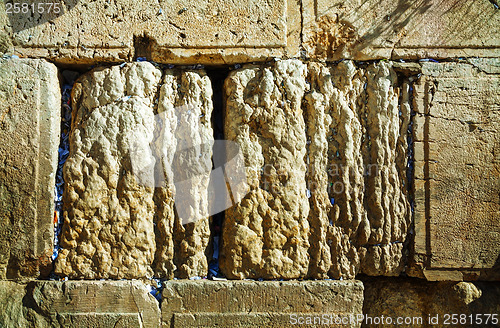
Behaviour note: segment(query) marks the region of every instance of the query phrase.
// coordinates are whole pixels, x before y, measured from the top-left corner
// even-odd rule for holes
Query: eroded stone
[[[398,275],[404,267],[403,245],[410,222],[411,214],[409,205],[406,175],[407,151],[407,133],[410,116],[408,92],[409,82],[400,81],[389,62],[381,62],[359,68],[348,60],[333,66],[310,64],[309,78],[311,82],[311,91],[305,97],[308,149],[308,182],[311,196],[309,200],[311,205],[309,220],[312,229],[310,274],[314,277],[352,278],[361,272],[371,275]]]
[[[212,89],[210,79],[203,73],[192,71],[166,70],[160,92],[158,116],[162,123],[157,125],[157,137],[155,142],[161,156],[161,168],[166,184],[158,189],[155,194],[157,235],[157,252],[155,270],[158,276],[169,278],[176,276],[183,278],[198,276],[206,276],[208,268],[207,258],[210,233],[209,224],[209,188],[212,159],[213,131],[211,126],[212,104]]]
[[[52,264],[51,258],[53,247],[54,189],[60,126],[60,90],[57,69],[54,65],[41,60],[24,59],[20,60],[13,59],[0,62],[0,144],[0,226],[0,279],[34,278],[47,276],[51,270]]]
[[[70,138],[70,155],[65,165],[64,220],[60,254],[56,266],[56,273],[74,278],[96,279],[105,278],[142,278],[156,276],[164,278],[206,276],[209,235],[208,208],[208,185],[210,176],[213,134],[210,124],[212,108],[212,91],[209,79],[203,72],[168,70],[163,73],[150,63],[142,62],[95,70],[79,79],[73,90],[73,128]]]
[[[297,67],[292,72],[281,68],[296,65],[297,61],[281,61],[269,67],[249,67],[232,73],[226,81],[226,138],[237,141],[243,150],[247,167],[247,176],[251,191],[238,205],[228,210],[223,234],[224,240],[222,267],[225,274],[232,278],[258,277],[267,278],[327,277],[352,278],[361,272],[371,275],[399,275],[404,267],[404,255],[403,247],[411,217],[408,195],[407,170],[407,141],[410,116],[408,79],[399,80],[390,62],[382,62],[358,68],[348,60],[333,66],[310,64],[306,84],[304,76],[298,75],[306,69]],[[293,258],[298,268],[285,265]],[[307,214],[308,223],[301,221]]]
[[[302,114],[301,103],[306,85],[306,66],[298,60],[277,61],[270,66],[249,66],[231,73],[225,83],[226,108],[224,133],[227,140],[236,141],[241,148],[245,161],[247,180],[250,190],[240,203],[226,211],[223,232],[223,247],[221,255],[221,267],[225,275],[230,278],[260,277],[265,278],[298,278],[306,275],[308,264],[309,233],[307,191],[305,178],[306,166],[304,160],[306,149],[305,123]]]
[[[445,326],[445,315],[449,316],[448,322],[452,322],[451,315],[455,314],[458,319],[462,319],[460,327],[475,327],[485,324],[487,314],[497,314],[500,310],[500,306],[497,301],[500,296],[500,289],[497,283],[478,282],[474,283],[466,282],[427,282],[416,279],[385,278],[379,277],[364,280],[364,316],[372,318],[371,325],[366,317],[364,323],[370,327],[397,327],[402,325],[397,323],[398,317],[408,320],[406,326]],[[386,319],[384,324],[376,324],[375,317],[381,318],[383,315]],[[393,320],[392,324],[387,324],[388,316]],[[487,320],[491,324],[491,315]],[[429,318],[433,320],[430,324]]]
[[[56,265],[56,272],[69,277],[90,279],[105,278],[134,278],[152,276],[151,264],[154,258],[155,246],[153,219],[154,214],[153,187],[139,184],[133,173],[130,153],[133,143],[138,140],[147,144],[153,141],[154,113],[153,104],[162,73],[149,63],[135,63],[120,67],[98,69],[81,77],[73,89],[73,112],[72,131],[70,135],[70,154],[64,166],[65,187],[64,192],[63,230],[61,240],[61,249]]]

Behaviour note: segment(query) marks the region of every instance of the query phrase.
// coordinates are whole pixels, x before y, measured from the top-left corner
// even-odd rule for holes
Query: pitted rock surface
[[[62,249],[56,263],[56,272],[71,278],[97,279],[104,278],[127,279],[152,276],[152,264],[155,252],[153,187],[139,184],[132,170],[130,151],[137,140],[147,143],[153,142],[154,109],[153,103],[161,77],[161,71],[149,63],[136,63],[95,70],[81,78],[73,88],[73,118],[70,139],[70,154],[64,168],[65,187],[64,192],[64,222],[61,243]]]
[[[296,61],[282,61],[267,67],[248,67],[232,73],[226,82],[226,137],[239,143],[245,155],[250,192],[240,204],[228,210],[223,234],[224,242],[222,265],[225,274],[233,278],[290,278],[303,277],[324,278],[328,277],[349,279],[361,272],[371,275],[399,275],[404,267],[404,254],[403,247],[411,217],[406,178],[408,124],[410,120],[409,85],[406,80],[398,82],[397,75],[388,61],[356,67],[353,62],[345,61],[336,65],[310,64],[306,83],[306,68]],[[300,65],[291,70],[287,68]]]
[[[161,159],[158,168],[166,179],[166,185],[158,188],[155,195],[157,235],[157,253],[155,269],[158,276],[169,278],[176,276],[183,278],[206,275],[208,268],[207,257],[210,232],[208,215],[209,205],[208,190],[212,165],[212,156],[213,132],[210,121],[213,109],[211,81],[206,74],[194,71],[166,70],[160,92],[158,116],[163,123],[161,129],[156,131],[156,147]],[[174,210],[174,199],[177,210]]]
[[[226,211],[223,232],[223,248],[221,256],[221,267],[225,275],[230,278],[298,278],[306,275],[308,266],[309,226],[307,219],[309,208],[305,178],[306,170],[304,159],[306,152],[306,142],[305,125],[302,113],[301,103],[306,85],[306,66],[298,60],[277,61],[269,66],[251,66],[232,72],[225,82],[226,108],[225,121],[225,138],[239,143],[245,159],[247,178],[250,191],[240,203]]]
[[[311,208],[309,219],[311,226],[311,258],[310,275],[314,277],[352,278],[361,272],[371,275],[399,275],[403,267],[402,243],[405,239],[411,216],[406,179],[407,147],[407,132],[410,116],[408,98],[408,83],[398,86],[397,76],[389,62],[381,62],[358,68],[349,60],[335,65],[309,64],[309,78],[312,91],[305,96],[306,120],[308,131],[308,180],[311,196],[310,200]]]
[[[202,276],[207,274],[207,257],[210,232],[208,217],[208,187],[211,162],[213,134],[210,124],[212,108],[212,91],[210,81],[204,72],[171,70],[163,72],[150,63],[142,62],[95,70],[81,78],[74,87],[73,102],[74,107],[69,157],[65,166],[64,221],[60,255],[56,267],[56,273],[74,278],[95,279],[105,278],[126,279],[157,276],[163,278]]]

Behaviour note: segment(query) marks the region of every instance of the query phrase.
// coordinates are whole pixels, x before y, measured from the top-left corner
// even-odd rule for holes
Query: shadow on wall
[[[475,285],[481,295],[479,297],[468,304],[470,313],[474,314],[491,314],[500,313],[500,304],[498,301],[498,295],[500,295],[500,285],[493,282],[476,282]],[[485,326],[492,327],[498,327],[498,325],[493,324]],[[486,315],[482,318],[486,321]]]
[[[79,0],[53,0],[49,1],[45,0],[38,0],[22,1],[8,0],[3,3],[3,7],[13,32],[16,33],[29,28],[49,22],[67,13],[78,4]]]
[[[390,30],[397,31],[401,31],[409,24],[411,20],[418,16],[422,17],[432,6],[432,0],[415,1],[407,0],[398,0],[397,4],[394,10],[391,11],[384,14],[384,19],[367,33],[360,37],[362,42],[359,46],[360,50],[365,48],[372,44],[374,40]],[[382,1],[380,1],[375,3],[366,11],[367,13],[376,12]],[[361,5],[355,9],[355,12],[360,10],[363,5]],[[359,17],[359,20],[364,21],[365,17]],[[356,20],[352,23],[356,26]]]
[[[479,5],[476,1],[465,2],[461,0],[401,0],[395,1],[385,0],[359,1],[359,5],[355,5],[352,0],[348,5],[340,4],[337,0],[334,5],[328,6],[316,13],[316,17],[325,17],[332,13],[337,12],[337,24],[344,26],[351,32],[355,31],[357,35],[348,36],[353,50],[360,52],[372,46],[381,47],[379,46],[398,48],[404,40],[413,38],[417,35],[425,34],[421,29],[432,22],[438,30],[434,36],[429,36],[429,42],[435,42],[445,45],[454,40],[472,37],[482,28],[482,24],[470,24],[475,21],[485,21],[496,14],[496,5],[491,6],[491,12],[483,12],[473,9]],[[447,15],[450,13],[462,13],[468,15],[459,20],[453,15]],[[371,26],[366,26],[366,22],[370,22]],[[421,46],[425,48],[425,43]]]

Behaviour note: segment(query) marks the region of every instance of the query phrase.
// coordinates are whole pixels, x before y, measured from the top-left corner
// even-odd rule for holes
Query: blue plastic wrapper
[[[433,62],[437,63],[440,62],[434,59],[428,58],[424,58],[426,59],[420,59],[419,62]]]
[[[164,287],[164,282],[160,279],[156,278],[152,278],[151,280],[151,284],[149,287],[149,293],[153,296],[154,296],[157,301],[160,302],[161,302],[162,296],[162,291]]]
[[[217,277],[219,274],[219,267],[218,262],[214,259],[209,263],[208,274],[208,278],[211,279],[214,277]]]
[[[54,262],[56,260],[60,251],[59,241],[59,237],[61,233],[62,225],[62,216],[63,198],[64,186],[63,167],[69,155],[69,135],[71,127],[71,116],[72,112],[71,103],[71,94],[72,86],[80,73],[72,71],[64,71],[62,75],[65,79],[65,82],[62,87],[61,110],[61,129],[60,144],[58,150],[58,164],[56,173],[55,192],[54,198],[55,202],[54,225],[54,246],[53,253],[51,257]]]

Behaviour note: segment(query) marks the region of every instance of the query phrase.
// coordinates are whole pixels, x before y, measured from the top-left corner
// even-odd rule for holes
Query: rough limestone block
[[[371,275],[399,275],[404,267],[404,254],[403,247],[411,217],[408,195],[407,168],[407,141],[410,116],[409,83],[407,79],[399,81],[390,61],[356,67],[351,61],[345,61],[330,67],[319,64],[310,64],[306,83],[302,73],[306,68],[296,68],[290,73],[283,68],[296,65],[297,61],[280,61],[269,67],[249,67],[232,73],[226,81],[226,139],[237,141],[241,147],[246,161],[249,193],[238,205],[228,210],[223,233],[223,248],[221,264],[224,273],[230,278],[294,278],[307,276],[317,278],[331,277],[349,279],[361,272]]]
[[[206,276],[208,269],[207,256],[210,231],[208,218],[210,205],[209,194],[210,173],[212,169],[212,157],[213,131],[211,125],[211,115],[213,110],[211,81],[204,73],[192,71],[167,70],[164,76],[159,98],[158,119],[163,124],[157,124],[161,129],[157,134],[156,143],[159,155],[162,176],[165,176],[165,185],[157,184],[158,188],[155,193],[157,236],[157,251],[155,269],[157,276],[172,278],[176,276],[183,278],[198,276]]]
[[[203,281],[171,281],[166,284],[163,292],[162,315],[162,327],[289,327],[293,326],[304,327],[318,327],[322,325],[295,325],[293,319],[300,317],[306,318],[320,317],[324,314],[343,317],[355,316],[362,313],[363,299],[363,284],[358,281],[274,281],[261,282],[251,281]],[[356,322],[343,327],[360,327]]]
[[[357,68],[352,61],[345,61],[333,66],[310,64],[308,79],[311,83],[311,90],[304,98],[308,143],[307,163],[309,168],[307,177],[311,209],[309,217],[312,232],[310,237],[311,249],[310,275],[318,279],[329,275],[335,278],[352,278],[359,273],[374,275],[399,275],[404,267],[403,245],[410,222],[411,215],[409,203],[406,173],[407,155],[407,137],[410,112],[407,81],[399,81],[391,63],[384,61]]]
[[[56,66],[41,60],[14,60],[0,61],[0,229],[0,279],[35,278],[48,275],[52,268],[51,258],[53,246],[54,189],[60,126],[60,90]]]
[[[0,11],[0,21],[2,28],[0,49],[15,50],[18,54],[43,57],[66,63],[83,63],[108,61],[117,62],[128,60],[136,56],[146,56],[157,62],[192,64],[206,63],[219,64],[246,62],[256,60],[266,60],[273,57],[298,56],[301,21],[300,5],[295,0],[257,1],[235,2],[226,0],[215,2],[203,2],[191,0],[132,1],[128,0],[106,1],[106,0],[57,1],[58,8],[53,8],[50,14],[46,5],[43,14],[39,14],[36,1],[35,14],[7,14],[5,10]]]
[[[27,317],[34,314],[34,311],[27,311],[23,304],[23,299],[26,292],[26,285],[10,281],[0,281],[0,327],[15,327],[24,328],[33,327],[32,323],[28,321]]]
[[[474,283],[466,282],[426,282],[418,279],[372,278],[363,281],[364,287],[364,305],[365,323],[367,327],[399,327],[403,325],[397,323],[397,318],[416,321],[407,322],[404,326],[420,327],[449,327],[452,323],[452,319],[465,320],[456,326],[465,327],[477,327],[481,326],[498,327],[498,321],[496,325],[490,315],[488,325],[485,325],[488,314],[500,314],[500,305],[497,299],[500,299],[500,287],[497,283],[487,282],[478,282]],[[375,324],[373,319],[385,317],[384,324]],[[392,319],[392,324],[387,323],[388,318]],[[446,315],[448,315],[448,324],[445,324]],[[372,323],[368,322],[368,317],[372,317]],[[429,319],[433,320],[429,325]],[[457,316],[452,318],[453,313]]]
[[[249,66],[231,73],[225,82],[226,109],[224,133],[227,140],[235,141],[240,146],[245,162],[247,181],[250,191],[239,203],[226,211],[223,229],[223,246],[220,262],[223,273],[229,278],[298,278],[306,275],[309,259],[308,253],[309,243],[309,224],[307,220],[309,212],[305,175],[306,136],[301,104],[306,85],[306,66],[298,60],[277,61],[269,66]]]
[[[414,256],[411,274],[433,280],[500,279],[498,271],[500,248],[500,187],[499,167],[500,163],[500,106],[500,77],[499,72],[500,60],[476,60],[470,64],[462,63],[425,63],[422,68],[423,76],[415,86],[415,108],[418,113],[415,129],[415,168],[415,206],[416,211],[415,228]]]
[[[75,84],[73,94],[73,118],[70,139],[70,154],[64,167],[65,188],[63,198],[64,202],[63,215],[64,220],[61,242],[62,249],[56,263],[56,272],[69,277],[90,279],[105,278],[135,278],[152,276],[152,264],[155,252],[153,187],[141,184],[136,178],[132,169],[130,151],[134,142],[141,142],[147,145],[153,141],[154,114],[153,105],[162,72],[149,63],[132,63],[123,67],[117,66],[95,70],[85,75]]]
[[[373,0],[368,1],[352,0],[307,0],[302,2],[303,14],[303,46],[308,58],[334,60],[348,58],[357,60],[411,58],[486,57],[498,57],[500,44],[500,11],[495,1],[481,0],[458,4],[454,1],[424,0],[411,1]]]
[[[56,266],[56,273],[74,278],[96,279],[101,278],[140,278],[156,276],[163,278],[205,276],[208,268],[206,256],[210,236],[208,216],[208,186],[210,177],[213,134],[210,124],[212,108],[212,91],[210,81],[204,72],[169,70],[163,72],[147,62],[142,62],[95,70],[81,78],[74,87],[73,100],[74,107],[69,157],[65,165],[64,222],[61,243],[62,248]]]
[[[65,282],[47,281],[39,281],[28,286],[27,302],[37,309],[38,315],[42,315],[45,322],[49,323],[49,327],[77,328],[82,327],[145,327],[156,328],[160,326],[160,311],[158,302],[149,292],[146,285],[138,281],[69,281]]]

